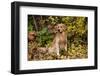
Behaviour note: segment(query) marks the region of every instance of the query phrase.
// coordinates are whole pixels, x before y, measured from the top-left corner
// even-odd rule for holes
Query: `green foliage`
[[[48,33],[48,29],[45,27],[46,28],[42,28],[42,30],[40,30],[37,34],[37,41],[39,44],[39,46],[44,47],[45,47],[50,44],[53,38],[53,37],[49,31]]]
[[[33,23],[32,16],[29,16],[28,19],[29,23],[28,21],[28,31],[33,31]]]

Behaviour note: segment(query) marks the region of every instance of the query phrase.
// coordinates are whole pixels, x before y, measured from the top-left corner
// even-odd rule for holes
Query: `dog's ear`
[[[64,30],[67,30],[67,25],[63,24]]]
[[[57,33],[57,25],[55,25],[54,28],[54,33]]]

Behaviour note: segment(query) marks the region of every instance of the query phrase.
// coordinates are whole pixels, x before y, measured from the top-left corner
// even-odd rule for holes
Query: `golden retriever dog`
[[[57,24],[55,27],[55,36],[51,45],[48,49],[49,54],[50,53],[55,52],[59,57],[60,53],[59,55],[60,50],[62,50],[62,49],[66,51],[67,51],[67,36],[66,29],[66,25],[62,24]]]

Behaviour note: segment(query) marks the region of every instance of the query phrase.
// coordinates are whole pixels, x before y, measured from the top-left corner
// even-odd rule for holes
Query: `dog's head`
[[[66,29],[66,25],[64,24],[58,24],[55,26],[56,32],[57,32],[61,33],[65,31]]]

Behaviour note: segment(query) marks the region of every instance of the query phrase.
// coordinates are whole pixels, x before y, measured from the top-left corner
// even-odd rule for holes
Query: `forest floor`
[[[87,48],[86,44],[74,46],[76,45],[72,43],[70,47],[69,49],[69,46],[67,51],[63,50],[60,50],[60,56],[56,56],[58,55],[55,53],[49,53],[45,51],[38,50],[38,48],[37,43],[33,42],[30,42],[28,46],[28,59],[29,61],[36,60],[59,60],[72,59],[81,59],[88,58],[88,55]]]

